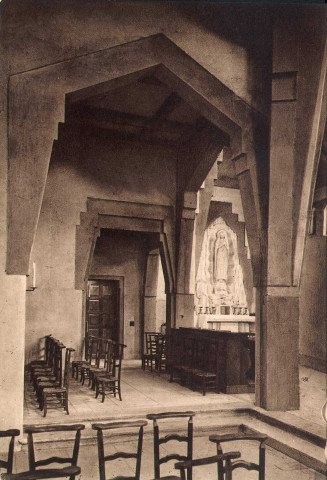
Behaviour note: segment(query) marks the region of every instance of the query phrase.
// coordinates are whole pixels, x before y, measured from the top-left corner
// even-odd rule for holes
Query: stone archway
[[[58,124],[64,120],[65,104],[65,95],[90,95],[90,89],[104,89],[130,82],[150,69],[154,69],[161,80],[173,86],[175,91],[228,136],[232,156],[236,157],[243,152],[247,152],[246,171],[250,171],[251,187],[253,194],[249,196],[256,219],[257,230],[249,231],[249,242],[254,244],[262,223],[259,202],[259,188],[252,134],[253,126],[257,115],[232,92],[163,35],[159,34],[151,37],[73,59],[12,76],[9,83],[9,99],[16,99],[9,101],[9,173],[8,202],[9,224],[8,233],[7,274],[27,274],[29,257],[38,221],[45,186],[52,147],[57,135]],[[198,169],[196,174],[201,176],[205,173]],[[191,184],[197,185],[194,177]],[[29,122],[23,121],[28,117]],[[32,103],[34,108],[30,109]]]

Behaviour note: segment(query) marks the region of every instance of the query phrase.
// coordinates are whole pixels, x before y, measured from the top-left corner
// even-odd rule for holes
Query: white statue
[[[216,240],[214,246],[214,253],[213,257],[214,265],[213,277],[216,290],[221,291],[221,290],[225,291],[228,275],[229,246],[228,242],[227,233],[225,230],[219,230],[216,235]]]

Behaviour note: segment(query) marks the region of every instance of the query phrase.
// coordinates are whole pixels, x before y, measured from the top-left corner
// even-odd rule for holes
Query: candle
[[[33,280],[32,287],[35,288],[36,288],[36,265],[34,261],[33,264]]]

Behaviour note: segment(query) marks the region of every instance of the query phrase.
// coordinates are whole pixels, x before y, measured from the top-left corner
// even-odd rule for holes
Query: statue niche
[[[247,313],[247,304],[243,280],[243,273],[239,261],[237,246],[237,239],[236,235],[227,225],[222,218],[218,218],[208,226],[204,234],[201,255],[196,280],[196,313],[219,313],[221,305],[227,305],[236,308],[241,308],[243,313]]]

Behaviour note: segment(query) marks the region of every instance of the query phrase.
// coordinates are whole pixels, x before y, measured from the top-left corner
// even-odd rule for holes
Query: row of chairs
[[[174,412],[171,413],[148,414],[147,419],[153,421],[154,443],[154,479],[169,480],[192,480],[193,467],[216,463],[218,480],[232,480],[232,472],[237,468],[243,468],[259,472],[259,480],[265,480],[265,443],[267,436],[250,429],[244,425],[228,427],[223,427],[223,433],[210,436],[209,440],[215,443],[217,448],[217,455],[193,460],[193,422],[194,412]],[[0,465],[7,469],[7,474],[2,475],[2,480],[35,480],[49,478],[63,478],[68,477],[72,480],[81,473],[81,468],[77,465],[81,435],[81,431],[86,427],[81,424],[75,425],[62,425],[25,428],[25,431],[28,435],[28,447],[29,471],[13,474],[12,470],[14,446],[14,437],[19,435],[19,430],[11,430],[4,432],[0,432],[0,437],[6,436],[11,437],[9,449],[8,462],[4,462]],[[106,480],[106,463],[118,459],[135,459],[135,475],[131,477],[115,477],[115,479],[140,480],[144,426],[148,425],[146,420],[134,421],[102,423],[96,423],[91,426],[97,433],[99,472],[99,480]],[[50,457],[36,462],[35,457],[33,435],[48,432],[76,431],[72,457]],[[119,452],[109,455],[105,455],[105,443],[104,432],[127,428],[130,430],[137,429],[137,447],[135,452]],[[259,460],[258,464],[240,459],[240,452],[231,452],[223,453],[221,445],[224,442],[234,441],[237,440],[259,440]],[[160,436],[158,421],[165,419],[175,419],[183,417],[188,418],[186,435],[174,434]],[[160,457],[160,446],[171,441],[185,442],[187,446],[186,455],[174,454]],[[162,464],[172,460],[178,460],[174,467],[180,471],[180,476],[160,476],[160,468]],[[69,467],[39,469],[53,463],[69,463]],[[231,433],[226,432],[226,428],[233,429]]]
[[[77,360],[72,362],[72,377],[79,381],[84,385],[88,380],[88,386],[95,391],[95,398],[102,394],[102,402],[104,402],[106,395],[112,395],[116,397],[117,393],[121,402],[122,401],[121,388],[121,373],[123,356],[123,352],[126,345],[113,341],[113,340],[90,336],[88,340],[86,351],[86,360]]]
[[[214,342],[200,340],[184,336],[180,332],[176,331],[169,338],[168,360],[167,363],[170,373],[170,383],[177,377],[179,378],[181,385],[186,386],[194,390],[200,389],[205,396],[208,389],[218,392],[218,345]]]
[[[167,363],[166,340],[166,335],[158,332],[145,332],[145,350],[142,356],[142,370],[149,368],[151,372],[155,371],[160,374],[161,372],[166,370]]]
[[[39,404],[39,408],[43,411],[45,417],[49,408],[61,406],[69,415],[68,400],[71,355],[74,349],[66,347],[61,341],[52,337],[52,334],[45,337],[45,359],[31,362],[30,367],[30,378],[33,385],[37,400]],[[66,348],[64,366],[63,363],[63,352]]]

